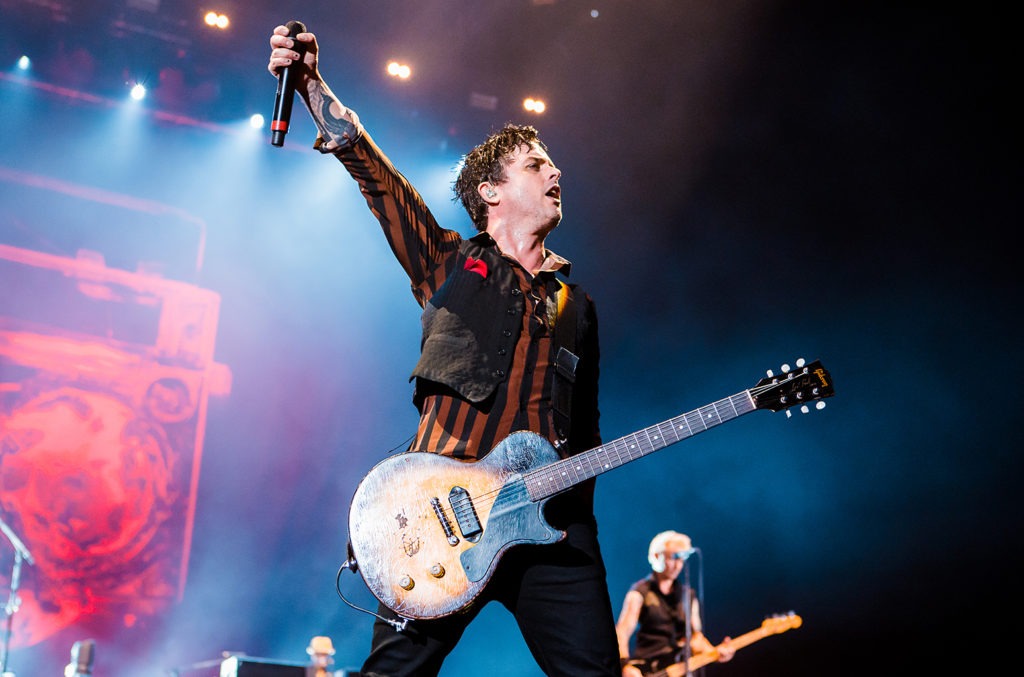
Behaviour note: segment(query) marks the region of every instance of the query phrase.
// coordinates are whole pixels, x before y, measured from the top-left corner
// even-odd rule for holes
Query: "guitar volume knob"
[[[411,590],[415,585],[414,580],[410,576],[406,575],[400,578],[398,582],[399,587],[400,587],[407,591]]]
[[[436,578],[441,578],[446,574],[444,567],[439,563],[435,563],[429,570],[430,575]]]

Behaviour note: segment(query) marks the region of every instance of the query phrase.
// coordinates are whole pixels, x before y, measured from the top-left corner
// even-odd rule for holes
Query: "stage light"
[[[542,100],[530,98],[526,98],[523,103],[524,110],[539,114],[543,113],[546,108],[546,104]]]
[[[17,61],[17,68],[20,70],[28,70],[31,64],[31,61],[29,57],[23,54]]]
[[[140,83],[135,83],[132,87],[130,91],[130,95],[132,99],[138,101],[142,100],[146,96],[147,92],[146,87]]]
[[[208,26],[221,29],[225,29],[230,25],[230,21],[227,15],[213,11],[208,11],[204,17],[204,21]]]
[[[255,129],[263,129],[265,122],[264,115],[256,113],[252,115],[249,120],[250,126]]]
[[[401,64],[395,61],[393,61],[387,64],[387,71],[389,75],[403,79],[408,79],[411,75],[411,67],[405,64]]]

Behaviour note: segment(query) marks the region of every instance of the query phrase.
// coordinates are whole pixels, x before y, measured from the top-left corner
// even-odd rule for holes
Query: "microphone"
[[[297,69],[304,67],[302,64],[293,62],[290,66],[284,67],[279,74],[273,118],[271,125],[272,135],[271,144],[278,147],[283,146],[285,136],[288,131],[295,88],[295,81],[298,76]],[[306,27],[302,22],[293,20],[286,24],[289,31],[288,36],[293,39],[300,33],[306,32]],[[300,61],[306,50],[307,44],[294,39],[294,50],[300,54]]]
[[[688,560],[691,556],[697,552],[696,548],[691,547],[685,550],[674,553],[671,557],[671,559],[676,560],[682,559],[684,561]]]
[[[65,677],[84,677],[92,674],[92,669],[95,643],[93,639],[75,641],[71,651],[71,661],[65,668]]]

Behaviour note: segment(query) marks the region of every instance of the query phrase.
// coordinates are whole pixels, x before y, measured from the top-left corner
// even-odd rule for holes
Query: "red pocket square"
[[[475,272],[485,279],[487,276],[487,265],[484,261],[471,257],[467,257],[464,267],[467,271]]]

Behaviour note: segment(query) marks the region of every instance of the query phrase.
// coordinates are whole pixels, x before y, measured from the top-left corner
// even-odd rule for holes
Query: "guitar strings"
[[[488,515],[495,509],[510,503],[517,504],[523,493],[527,492],[526,481],[531,478],[542,478],[546,475],[553,479],[552,475],[566,475],[566,469],[577,463],[577,468],[572,470],[573,480],[561,489],[565,489],[581,481],[595,476],[602,471],[603,466],[596,468],[589,464],[590,458],[581,456],[599,450],[607,450],[615,453],[618,466],[646,454],[639,442],[639,433],[634,433],[578,455],[557,461],[546,466],[527,471],[511,482],[507,481],[497,488],[477,495],[467,495],[449,501],[456,516],[476,511],[476,507],[489,508]],[[703,412],[710,410],[715,412],[714,418],[721,422],[721,416],[718,412],[718,404],[728,402],[737,416],[750,410],[739,411],[736,405],[750,394],[756,396],[779,387],[781,382],[755,386],[748,391],[734,395],[652,426],[640,432],[649,436],[649,431],[657,429],[660,436],[664,437],[662,431],[668,429],[675,431],[678,421],[685,421],[689,434],[676,440],[685,439],[707,429]],[[703,424],[695,433],[688,419],[695,416]],[[507,499],[499,503],[502,490],[508,488]],[[631,447],[640,447],[639,456],[634,456]],[[580,461],[588,462],[590,469],[584,469]],[[583,471],[583,475],[578,475],[576,471]],[[665,428],[670,423],[672,428]]]

